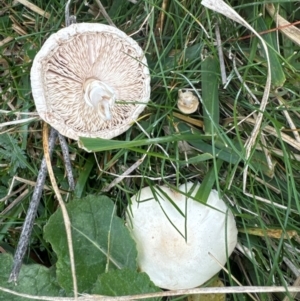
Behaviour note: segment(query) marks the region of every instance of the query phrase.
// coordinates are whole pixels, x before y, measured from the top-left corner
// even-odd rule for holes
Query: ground
[[[81,139],[80,145],[92,152],[85,152],[73,139],[67,139],[75,185],[74,191],[70,190],[61,147],[56,140],[51,162],[58,190],[54,189],[55,184],[47,176],[24,263],[42,264],[32,267],[47,277],[53,277],[55,284],[49,291],[54,295],[62,286],[66,295],[70,287],[54,275],[58,254],[45,236],[44,227],[59,209],[59,192],[64,200],[71,204],[73,200],[93,197],[109,197],[120,220],[124,222],[126,207],[132,196],[145,186],[166,185],[176,190],[179,185],[191,181],[204,183],[198,201],[205,202],[211,188],[216,189],[234,215],[239,231],[238,237],[239,245],[229,259],[226,266],[228,270],[220,272],[219,277],[226,286],[292,286],[299,277],[300,186],[299,85],[299,30],[295,27],[300,17],[298,1],[278,1],[272,5],[261,1],[227,1],[228,5],[238,14],[233,20],[225,12],[222,1],[209,9],[196,0],[170,1],[146,1],[108,0],[102,2],[108,16],[99,7],[99,1],[71,1],[70,14],[76,16],[77,22],[111,23],[138,42],[146,55],[151,79],[151,95],[148,104],[135,123],[123,134],[111,140],[97,140]],[[0,245],[2,253],[14,254],[20,237],[21,230],[33,193],[44,152],[43,139],[50,127],[43,129],[43,121],[37,114],[31,90],[30,71],[34,57],[49,36],[65,26],[65,1],[33,1],[1,0],[0,7],[0,193],[1,202]],[[177,106],[179,90],[192,92],[199,102],[199,108],[189,115],[181,112]],[[256,300],[285,300],[286,293],[259,293],[251,295]],[[1,282],[4,287],[13,261],[10,256],[2,267],[6,272]],[[249,300],[246,294],[226,295],[229,300]],[[32,294],[47,294],[39,289]],[[25,268],[24,274],[36,273]],[[119,176],[125,172],[129,173],[123,179]],[[0,295],[0,301],[9,298]],[[280,17],[274,18],[277,11]],[[21,287],[20,292],[27,292]]]

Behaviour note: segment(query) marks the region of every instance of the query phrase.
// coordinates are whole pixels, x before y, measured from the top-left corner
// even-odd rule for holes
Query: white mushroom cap
[[[31,83],[33,96],[39,115],[62,134],[76,140],[80,137],[97,137],[110,139],[126,131],[143,110],[150,98],[150,77],[146,59],[142,50],[137,43],[123,32],[114,27],[101,24],[78,23],[62,29],[49,37],[35,57],[31,71]]]
[[[179,89],[178,94],[178,98],[177,105],[180,111],[184,113],[185,114],[190,114],[194,113],[197,109],[199,105],[199,101],[197,97],[190,91],[181,92],[183,91]]]
[[[212,190],[208,198],[207,205],[199,203],[179,192],[175,192],[168,188],[162,186],[158,188],[145,187],[131,198],[132,204],[127,210],[127,219],[128,227],[136,243],[138,251],[138,263],[141,271],[146,272],[154,283],[161,288],[170,289],[184,289],[196,287],[202,284],[219,272],[221,268],[217,261],[223,266],[226,262],[226,238],[227,240],[227,253],[231,254],[237,244],[237,230],[234,218],[223,201],[219,198],[216,190]],[[188,194],[194,184],[189,182],[180,186],[178,190]],[[197,184],[190,195],[194,197],[201,184]],[[182,213],[182,215],[175,207],[176,205]]]

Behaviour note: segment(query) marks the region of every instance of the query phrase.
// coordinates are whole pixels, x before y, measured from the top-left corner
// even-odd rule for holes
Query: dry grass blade
[[[300,151],[300,144],[299,142],[288,135],[282,132],[280,134],[282,140],[284,141],[299,151]],[[278,137],[278,132],[273,127],[269,126],[264,126],[262,129],[263,131],[276,137]],[[247,118],[246,121],[250,124],[255,125],[256,121],[255,120],[251,118]]]
[[[71,229],[71,223],[66,209],[65,204],[60,193],[58,186],[55,179],[54,173],[52,167],[48,145],[48,127],[46,123],[44,123],[43,134],[43,142],[44,154],[46,161],[48,171],[52,186],[55,192],[55,194],[59,202],[61,208],[65,225],[68,243],[70,259],[71,268],[73,281],[74,291],[75,300],[77,300],[78,293],[76,276],[75,263],[73,247]]]
[[[38,119],[36,118],[38,117],[31,117],[29,118],[18,120],[7,122],[5,122],[0,124],[0,128],[12,125],[20,124],[30,122]]]
[[[0,41],[0,47],[1,47],[10,42],[15,38],[12,37],[8,37],[4,38],[4,39]]]
[[[155,31],[159,36],[163,30],[165,18],[165,12],[167,8],[169,0],[163,0],[161,6],[160,14],[159,15],[156,25]]]
[[[230,287],[209,287],[190,289],[167,291],[161,292],[136,295],[122,296],[120,297],[96,295],[85,295],[81,296],[76,300],[81,301],[124,301],[141,300],[149,298],[164,297],[178,296],[191,295],[202,294],[200,295],[209,294],[225,294],[234,293],[238,294],[253,293],[266,293],[283,292],[296,293],[300,292],[300,287],[292,286],[285,287],[283,286],[241,286],[243,287],[235,286]],[[71,297],[58,297],[40,296],[36,296],[25,294],[18,293],[12,290],[7,289],[3,287],[0,287],[0,290],[9,293],[13,295],[18,296],[32,300],[55,301],[77,301]]]
[[[8,205],[5,209],[1,211],[1,216],[4,216],[10,211],[26,197],[29,193],[29,189],[25,189],[17,198],[15,198],[13,202]],[[0,220],[0,224],[2,224],[5,219],[6,218],[1,218]]]
[[[213,256],[213,254],[209,253],[210,256],[214,258],[215,261],[217,261],[224,272],[225,271],[228,275],[229,273],[229,271],[219,263],[216,257]],[[231,278],[239,285],[242,287],[242,285],[238,280],[238,279],[231,274]],[[247,294],[252,300],[257,301],[259,301],[253,296],[251,295],[253,294],[248,293]]]
[[[116,26],[106,11],[106,10],[100,0],[95,0],[95,1],[98,5],[101,12],[103,16],[106,20],[110,26],[112,26],[116,27]]]
[[[13,181],[18,181],[22,183],[24,183],[33,187],[35,187],[37,183],[35,182],[37,181],[32,181],[16,176],[14,176]],[[48,191],[52,190],[48,185],[44,185],[43,188],[45,190],[50,190]],[[68,192],[61,190],[60,191],[61,194],[65,194]],[[0,201],[1,203],[1,199]]]
[[[29,9],[38,14],[48,19],[50,18],[50,14],[39,8],[39,7],[32,3],[26,0],[17,0],[17,1],[25,6]]]
[[[285,35],[292,41],[298,45],[300,45],[300,29],[293,25],[281,16],[279,14],[272,3],[268,4],[264,4],[267,10],[270,15],[274,20],[278,26],[280,31]]]
[[[0,203],[3,202],[7,201],[9,198],[17,194],[26,189],[26,185],[23,185],[18,189],[12,192],[12,185],[9,186],[11,186],[6,196],[0,199]],[[14,178],[12,182],[12,183],[14,182]]]
[[[293,285],[293,287],[300,287],[300,276],[298,276],[294,282]],[[291,297],[287,296],[282,300],[284,301],[288,301],[291,299],[289,298]],[[297,293],[296,292],[292,292],[294,293],[291,293],[291,295],[293,298],[296,297]]]
[[[215,26],[215,31],[217,43],[217,47],[218,51],[220,66],[221,74],[222,84],[225,85],[226,85],[227,81],[226,69],[225,67],[224,56],[222,47],[222,43],[221,38],[219,26],[217,23]]]
[[[292,131],[292,133],[297,142],[300,142],[300,136],[294,122],[291,117],[287,110],[286,109],[282,111]],[[287,107],[284,100],[281,96],[277,95],[276,98],[281,107]]]
[[[239,80],[249,94],[250,98],[250,102],[253,103],[259,104],[259,102],[255,95],[253,94],[251,90],[246,83],[245,83],[236,66],[236,60],[234,56],[233,60],[233,64],[234,70]],[[269,169],[273,174],[274,168],[272,161],[271,156],[269,152],[265,147],[263,150],[265,154],[266,159],[268,164]],[[260,138],[264,146],[265,144],[266,146],[266,140],[263,134],[262,136],[261,134]],[[253,112],[253,116],[257,121],[257,113]]]
[[[300,60],[298,30],[293,27],[300,24],[298,11],[292,2],[282,1],[273,5],[260,0],[235,2],[208,0],[201,2],[213,11],[194,1],[137,1],[133,0],[101,1],[105,9],[102,14],[97,3],[71,0],[44,2],[40,0],[5,0],[0,8],[1,46],[0,71],[0,94],[2,98],[0,114],[0,163],[1,247],[9,254],[9,247],[18,255],[21,226],[27,212],[32,209],[31,199],[36,200],[36,186],[40,189],[41,203],[35,203],[36,214],[31,212],[33,227],[29,242],[25,247],[25,257],[17,287],[7,283],[8,274],[3,272],[1,286],[18,292],[18,298],[13,291],[0,292],[0,299],[45,300],[81,300],[122,301],[165,297],[193,295],[206,294],[234,294],[225,296],[229,300],[243,300],[248,292],[258,300],[271,299],[285,300],[298,298],[293,293],[300,290],[297,280],[299,276],[299,262],[300,162],[300,89],[299,80]],[[138,291],[120,289],[125,286],[119,280],[113,287],[116,297],[109,297],[107,291],[94,289],[98,281],[114,282],[101,271],[82,289],[81,277],[85,275],[80,267],[80,259],[95,258],[75,246],[71,208],[67,205],[72,224],[67,219],[62,228],[66,245],[61,255],[44,234],[44,227],[56,212],[60,201],[62,209],[68,198],[80,199],[97,195],[110,199],[116,207],[116,216],[124,221],[124,213],[132,195],[145,186],[165,185],[173,189],[189,180],[204,182],[209,172],[212,183],[235,216],[239,231],[238,237],[243,252],[237,247],[238,256],[228,256],[227,265],[228,273],[221,271],[226,287],[171,291],[142,295],[146,291],[141,284]],[[48,153],[46,164],[41,138],[41,120],[35,111],[30,78],[30,71],[35,57],[48,35],[75,21],[74,11],[80,23],[112,22],[138,43],[147,57],[151,78],[151,97],[139,122],[114,140],[94,141],[101,149],[101,153],[88,154],[77,146],[77,142],[69,139],[63,154],[57,139],[53,143],[51,180],[45,175],[46,183],[39,181],[41,165],[47,174],[47,164],[51,168]],[[189,115],[181,113],[176,105],[178,90],[190,91],[203,97],[205,82],[202,69],[204,63],[203,55],[211,57],[217,62],[215,76],[218,82],[219,119],[214,119],[212,136],[205,135],[203,102],[195,112]],[[59,270],[62,256],[72,262],[72,242],[67,243],[66,228],[73,242],[76,272],[68,268],[64,283]],[[22,275],[40,266],[47,275],[36,282]],[[71,50],[52,57],[60,71],[66,57],[75,51]],[[56,268],[57,272],[52,279],[56,281],[51,294],[47,288],[48,276]],[[52,72],[48,80],[64,82],[67,71],[58,76]],[[64,165],[64,154],[70,154],[72,159],[70,169]],[[67,94],[72,98],[83,93],[80,88]],[[74,193],[69,190],[73,186],[72,169],[76,180]],[[269,62],[265,47],[259,36],[264,39],[269,51]],[[128,285],[131,290],[138,281],[133,280]],[[89,69],[89,64],[80,59],[80,64]],[[85,216],[84,227],[92,220]],[[109,253],[114,251],[115,246],[109,244]],[[78,291],[73,295],[77,277]],[[132,93],[133,85],[126,88]],[[105,21],[105,12],[110,18]],[[108,217],[106,226],[112,221]],[[2,259],[10,258],[7,253]],[[84,43],[84,49],[91,45]],[[51,146],[52,128],[49,140]]]
[[[268,50],[267,46],[265,42],[257,32],[238,14],[229,6],[224,2],[220,0],[216,1],[207,0],[203,0],[202,3],[203,5],[228,17],[244,26],[251,31],[257,36],[261,43],[263,47],[266,57],[268,70],[266,83],[262,99],[260,105],[259,112],[257,116],[256,122],[250,136],[245,145],[246,149],[246,159],[247,161],[250,157],[252,149],[256,142],[256,140],[259,134],[263,118],[263,113],[265,110],[267,103],[270,91],[271,83],[271,69],[269,57]],[[247,163],[243,175],[243,190],[246,194],[246,187],[248,171],[248,165]]]

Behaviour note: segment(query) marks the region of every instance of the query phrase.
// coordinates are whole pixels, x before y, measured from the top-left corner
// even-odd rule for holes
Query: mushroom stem
[[[94,79],[88,79],[84,84],[84,99],[87,104],[88,105],[98,111],[101,118],[105,121],[110,120],[112,116],[111,115],[111,109],[115,102],[115,93],[113,89],[104,83],[98,80]]]

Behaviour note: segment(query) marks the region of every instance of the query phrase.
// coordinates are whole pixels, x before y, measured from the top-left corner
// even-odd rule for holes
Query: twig
[[[105,9],[100,0],[95,0],[95,1],[98,5],[101,12],[104,18],[105,18],[109,25],[116,27],[116,26],[110,17],[107,13]]]
[[[12,270],[8,282],[16,282],[19,274],[24,256],[27,249],[32,231],[35,218],[37,210],[43,189],[47,173],[47,164],[46,157],[44,156],[41,164],[31,202],[30,203],[22,229],[21,235],[18,244],[16,252],[14,256],[14,261]],[[68,175],[68,178],[71,189],[75,186],[74,183],[73,176],[70,176],[71,168],[68,149],[64,140],[60,138],[64,160],[66,163],[66,167]],[[51,128],[51,131],[48,143],[48,157],[50,158],[52,154],[54,147],[55,141],[57,137],[58,133],[55,129]],[[69,16],[69,8],[71,0],[68,0],[65,11],[66,20],[65,22],[69,25],[76,22],[76,16]],[[76,291],[75,300],[77,296],[77,292]]]
[[[68,214],[63,200],[58,188],[51,163],[51,160],[48,145],[48,127],[46,123],[44,123],[43,138],[44,154],[48,170],[48,171],[52,186],[54,190],[60,206],[62,211],[66,232],[68,244],[71,268],[73,281],[74,295],[75,301],[77,301],[78,291],[77,281],[76,277],[75,266],[74,252],[73,247],[71,229],[71,224],[70,219]],[[64,150],[68,152],[68,149]],[[73,180],[73,175],[72,178]]]
[[[18,244],[16,252],[14,256],[14,262],[12,270],[9,278],[9,282],[16,282],[21,268],[23,258],[24,258],[28,245],[33,227],[36,214],[39,203],[43,189],[47,173],[47,166],[45,156],[43,158],[40,169],[38,175],[32,198],[26,215],[25,221],[23,225],[21,235]],[[51,129],[49,140],[49,154],[51,155],[53,151],[55,143],[56,138],[58,133],[55,129]]]
[[[69,187],[72,192],[75,188],[75,183],[73,175],[71,163],[69,154],[69,150],[68,145],[66,141],[65,137],[60,134],[58,134],[59,139],[62,150],[67,176]]]

